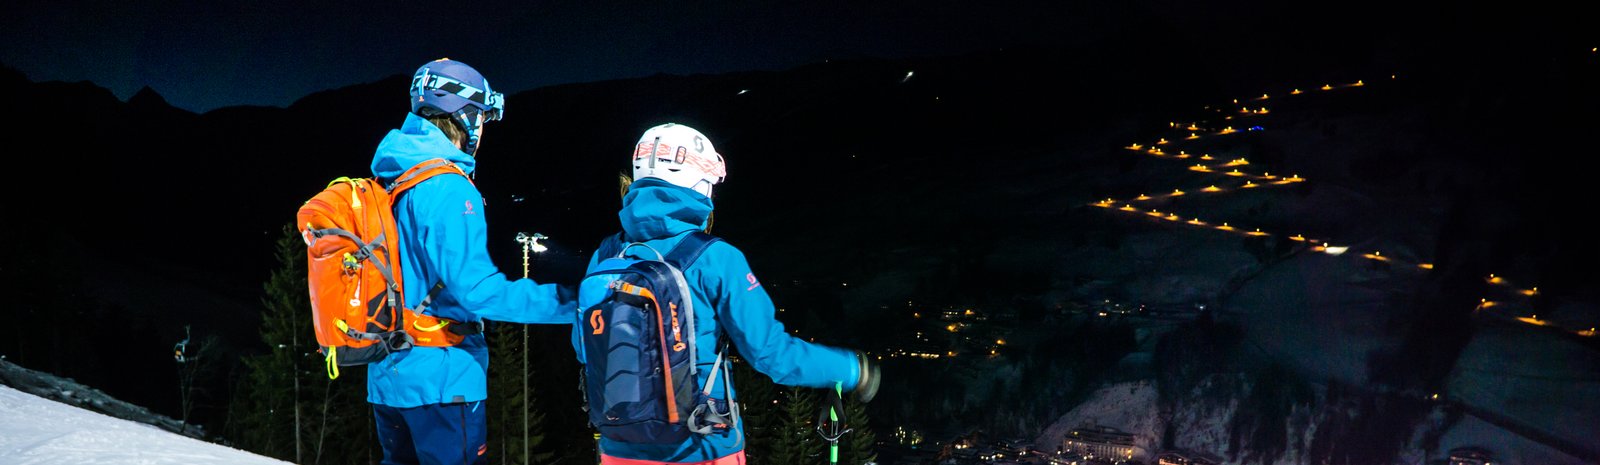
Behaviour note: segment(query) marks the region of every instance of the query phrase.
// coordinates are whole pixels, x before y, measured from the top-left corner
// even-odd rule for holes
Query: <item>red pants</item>
[[[602,454],[600,464],[603,465],[745,465],[745,454],[742,450],[736,453],[709,461],[695,462],[686,462],[678,463],[620,458]]]

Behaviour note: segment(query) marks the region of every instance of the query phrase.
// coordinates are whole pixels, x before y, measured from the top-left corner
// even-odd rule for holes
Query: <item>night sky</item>
[[[1564,17],[1537,12],[1463,11],[1455,5],[1368,5],[1376,2],[1334,2],[1292,6],[1279,2],[1233,0],[1200,4],[1175,0],[1109,2],[897,0],[862,2],[827,0],[804,2],[734,1],[658,2],[425,2],[185,1],[119,2],[25,0],[11,3],[0,23],[0,62],[21,71],[34,81],[92,81],[124,99],[148,85],[177,107],[198,112],[234,105],[286,106],[306,94],[408,73],[427,60],[447,56],[475,65],[502,91],[512,93],[549,85],[647,76],[785,69],[832,59],[947,56],[1017,46],[1116,48],[1131,38],[1156,41],[1206,57],[1253,53],[1307,53],[1336,59],[1345,54],[1398,54],[1408,44],[1440,40],[1431,32],[1447,28],[1485,38],[1505,33],[1506,19],[1526,15],[1529,25]],[[1475,18],[1494,18],[1503,27],[1478,29]]]

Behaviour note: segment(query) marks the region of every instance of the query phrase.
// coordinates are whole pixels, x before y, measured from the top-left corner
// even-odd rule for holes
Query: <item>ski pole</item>
[[[844,414],[842,399],[842,383],[836,383],[835,389],[827,391],[828,398],[822,411],[819,415],[817,430],[822,437],[830,443],[830,464],[837,465],[838,461],[838,439],[852,430],[840,422],[839,416]],[[828,424],[828,430],[824,431],[824,424]]]

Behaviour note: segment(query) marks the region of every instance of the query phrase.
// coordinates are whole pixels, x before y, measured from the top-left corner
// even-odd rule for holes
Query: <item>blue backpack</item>
[[[690,232],[665,256],[642,243],[626,243],[620,233],[603,241],[599,253],[603,258],[579,285],[577,329],[585,357],[584,386],[590,423],[605,437],[627,443],[662,444],[680,443],[692,435],[724,430],[738,420],[737,406],[729,399],[722,401],[710,397],[719,369],[728,380],[728,366],[723,361],[727,342],[723,342],[703,388],[695,383],[700,370],[697,366],[693,302],[689,284],[682,273],[718,238],[699,231]]]

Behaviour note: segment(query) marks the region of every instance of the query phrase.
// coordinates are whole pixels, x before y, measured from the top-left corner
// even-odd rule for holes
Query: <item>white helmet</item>
[[[712,193],[712,186],[723,181],[726,175],[726,168],[723,158],[714,148],[710,140],[694,128],[674,123],[666,123],[649,129],[641,136],[632,154],[633,179],[657,178],[675,185],[695,190],[709,198]]]

